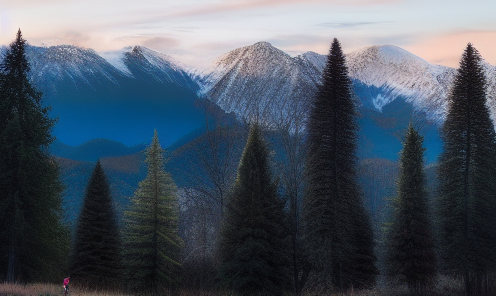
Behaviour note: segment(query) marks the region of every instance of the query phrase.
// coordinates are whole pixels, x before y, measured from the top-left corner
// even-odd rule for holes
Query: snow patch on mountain
[[[293,57],[265,42],[260,42],[253,45],[236,49],[218,58],[211,67],[200,74],[198,80],[201,85],[200,94],[216,103],[227,112],[235,111],[242,118],[253,112],[278,113],[277,119],[294,112],[290,106],[298,106],[305,113],[311,104],[312,96],[320,83],[327,56],[309,52]],[[451,85],[456,73],[456,69],[444,66],[431,64],[401,48],[389,45],[367,47],[345,55],[350,77],[353,81],[377,89],[380,93],[374,92],[364,96],[361,103],[381,112],[384,107],[400,96],[404,98],[413,105],[416,111],[424,113],[428,119],[438,123],[443,122],[447,109],[447,99]],[[496,68],[486,63],[485,66],[488,85],[488,101],[493,119],[496,123]]]
[[[139,50],[140,49],[143,56],[147,59],[149,63],[158,68],[164,71],[170,71],[171,68],[175,71],[183,71],[183,66],[176,60],[170,56],[166,54],[154,51],[145,47],[138,46]]]
[[[28,46],[27,51],[27,56],[31,66],[31,75],[34,81],[39,85],[43,85],[45,80],[60,80],[69,79],[77,88],[82,87],[93,87],[92,82],[97,81],[104,83],[101,79],[110,81],[114,84],[118,84],[116,75],[120,75],[118,71],[101,57],[93,50],[70,45],[57,45],[59,46],[43,47]]]
[[[351,78],[356,79],[367,85],[385,89],[384,96],[377,105],[377,109],[379,110],[398,96],[403,96],[419,110],[426,112],[431,120],[436,120],[443,119],[446,108],[446,98],[453,78],[455,73],[455,69],[438,65],[433,65],[401,48],[394,46],[387,45],[385,46],[371,46],[351,53],[346,56],[347,64]]]
[[[160,83],[173,83],[186,88],[196,91],[198,87],[180,63],[168,55],[154,51],[145,47],[139,46],[133,46],[130,52],[126,53],[124,62],[128,65],[133,75],[142,79],[148,80],[152,79]]]
[[[178,72],[183,72],[183,68],[180,63],[175,60],[171,57],[163,53],[160,53],[141,46],[129,46],[119,50],[113,51],[98,52],[98,54],[114,67],[125,74],[129,76],[133,76],[133,74],[126,63],[127,55],[131,54],[138,55],[147,62],[153,67],[163,72],[168,73],[172,70]]]
[[[266,42],[259,42],[253,45],[236,49],[216,59],[211,67],[205,71],[199,81],[201,85],[200,95],[209,99],[217,104],[227,112],[234,112],[240,117],[247,119],[257,118],[257,120],[271,122],[285,120],[297,110],[307,109],[309,104],[308,95],[316,90],[317,81],[314,77],[318,70],[307,61],[298,56],[294,58]]]
[[[486,90],[488,100],[487,104],[490,110],[492,120],[496,127],[496,65],[491,65],[485,61],[483,61],[483,65],[485,72],[486,81],[487,87],[487,92]]]
[[[306,52],[299,56],[301,58],[309,62],[315,67],[321,71],[324,69],[327,59],[327,56],[323,55],[313,52]]]
[[[0,61],[3,60],[4,57],[7,50],[7,47],[5,46],[0,46]]]
[[[374,106],[378,111],[382,112],[382,108],[390,102],[390,99],[387,97],[382,96],[382,94],[378,94],[374,99],[373,97],[373,102],[372,100]]]
[[[126,53],[130,52],[133,48],[129,46],[122,49],[116,51],[112,51],[98,52],[99,57],[100,56],[117,69],[127,75],[132,76],[132,73],[124,62],[124,58]]]

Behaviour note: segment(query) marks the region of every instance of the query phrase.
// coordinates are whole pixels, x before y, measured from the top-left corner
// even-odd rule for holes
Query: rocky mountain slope
[[[234,112],[244,118],[257,118],[263,121],[276,121],[283,120],[295,110],[307,110],[309,102],[308,92],[314,92],[320,77],[319,69],[303,58],[293,58],[266,42],[260,42],[253,45],[234,50],[218,58],[210,69],[205,70],[199,82],[201,86],[200,94],[217,104],[227,112]]]
[[[310,52],[305,53],[296,57],[292,57],[266,42],[260,42],[253,45],[234,50],[218,58],[211,67],[203,72],[203,76],[199,81],[201,87],[200,94],[219,104],[224,110],[235,111],[240,117],[249,117],[253,114],[267,114],[266,118],[275,118],[279,120],[287,114],[288,110],[298,105],[305,114],[309,105],[309,101],[315,91],[326,61],[326,56]],[[446,109],[446,98],[456,70],[453,68],[432,64],[396,46],[387,45],[383,46],[371,46],[353,52],[346,55],[349,73],[354,83],[355,90],[363,107],[381,112],[383,107],[400,97],[411,103],[416,111],[424,113],[429,121],[442,122]],[[489,103],[494,120],[496,113],[496,67],[484,63],[488,84]],[[271,114],[275,110],[279,114]]]
[[[96,138],[106,138],[132,146],[148,142],[156,128],[163,136],[164,144],[169,145],[191,132],[203,126],[205,121],[205,112],[199,107],[197,94],[198,86],[180,65],[167,55],[140,46],[128,47],[118,51],[99,53],[89,49],[66,45],[43,47],[28,46],[27,51],[28,59],[31,65],[31,78],[35,85],[44,95],[44,104],[52,107],[51,116],[60,118],[52,133],[63,143],[75,146]],[[5,51],[5,46],[0,52],[0,61]]]

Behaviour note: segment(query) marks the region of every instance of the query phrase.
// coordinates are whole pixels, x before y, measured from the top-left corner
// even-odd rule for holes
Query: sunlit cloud
[[[404,46],[405,49],[421,57],[429,62],[433,63],[457,68],[459,64],[460,58],[466,46],[469,41],[478,50],[483,58],[492,65],[496,65],[496,31],[459,31],[436,35],[416,43]]]
[[[324,23],[318,24],[314,27],[319,28],[334,28],[341,29],[352,28],[368,26],[380,24],[382,24],[385,22],[342,22],[338,23]]]
[[[333,37],[339,38],[345,54],[366,46],[390,44],[402,47],[433,63],[456,66],[461,53],[467,42],[473,42],[484,58],[496,65],[496,38],[492,32],[496,30],[496,23],[492,14],[481,12],[494,11],[496,1],[490,0],[486,3],[478,2],[477,8],[479,12],[476,17],[469,16],[459,19],[458,15],[466,15],[469,8],[465,2],[444,0],[434,1],[426,8],[426,0],[181,0],[84,0],[0,0],[0,45],[8,45],[15,37],[16,30],[20,27],[29,43],[35,45],[47,45],[70,44],[102,51],[117,50],[127,46],[142,45],[173,56],[194,66],[203,67],[216,57],[236,48],[253,44],[259,41],[266,41],[293,55],[309,51],[327,54]],[[470,31],[452,33],[462,27]],[[439,12],[441,8],[447,8],[443,13]]]
[[[28,6],[33,7],[39,6],[54,5],[54,4],[59,5],[69,4],[78,2],[78,0],[42,0],[44,1],[36,0],[2,0],[0,3],[0,8],[5,9],[7,8],[12,9],[18,9],[28,7]]]
[[[171,16],[181,17],[188,16],[196,16],[208,14],[214,14],[252,9],[259,9],[263,8],[296,5],[305,4],[303,5],[324,4],[327,6],[360,6],[383,5],[397,2],[400,0],[320,0],[240,0],[222,1],[217,3],[199,6],[172,13]]]
[[[377,6],[391,4],[400,2],[400,0],[225,0],[223,1],[203,1],[192,3],[188,3],[188,5],[175,5],[158,7],[150,10],[140,9],[136,14],[125,19],[115,20],[117,21],[107,24],[111,26],[128,26],[161,22],[168,20],[214,17],[228,17],[234,13],[244,13],[258,11],[258,12],[269,9],[276,9],[300,7],[309,7],[314,6],[323,7],[330,9],[337,7],[360,7]]]
[[[179,46],[181,42],[177,39],[166,37],[153,37],[143,41],[142,44],[146,47],[148,47],[152,49],[165,49]]]

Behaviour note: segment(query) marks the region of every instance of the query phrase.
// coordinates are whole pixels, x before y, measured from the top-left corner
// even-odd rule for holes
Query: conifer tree
[[[49,108],[42,107],[42,94],[33,87],[28,77],[30,66],[26,57],[27,42],[19,30],[15,40],[7,50],[4,60],[0,65],[0,239],[0,281],[52,281],[66,271],[70,241],[68,229],[62,224],[63,212],[61,206],[61,197],[62,187],[59,177],[58,166],[49,153],[48,147],[54,139],[50,134],[57,120],[49,118]]]
[[[304,239],[309,261],[313,269],[312,275],[309,281],[310,288],[325,290],[335,289],[344,290],[350,287],[362,287],[374,285],[377,270],[374,265],[375,259],[373,252],[373,237],[371,224],[364,207],[356,175],[357,119],[356,109],[344,56],[338,41],[334,38],[323,74],[323,81],[317,93],[310,112],[308,127],[308,151],[306,163],[307,187],[303,202],[302,222]]]
[[[284,287],[289,283],[286,271],[288,260],[286,252],[286,229],[284,222],[283,200],[277,196],[276,185],[272,179],[269,164],[267,147],[261,136],[260,128],[256,124],[251,127],[249,135],[239,166],[236,181],[227,203],[224,223],[221,230],[219,279],[225,289],[232,290],[239,295],[281,295]]]
[[[496,265],[496,225],[495,221],[496,205],[496,155],[494,127],[486,103],[486,83],[481,58],[477,50],[469,42],[462,56],[458,70],[448,97],[448,113],[442,129],[442,137],[444,141],[443,151],[440,157],[439,176],[439,201],[441,253],[441,266],[444,272],[464,278],[466,295],[483,295],[488,272],[494,272]]]
[[[408,285],[410,292],[414,295],[419,295],[428,292],[434,281],[437,273],[436,256],[434,248],[434,244],[428,210],[428,205],[425,175],[423,169],[423,157],[424,149],[422,145],[423,139],[410,123],[408,128],[400,161],[400,173],[398,183],[398,190],[392,227],[389,237],[388,258],[389,272],[392,277],[397,277]]]
[[[121,248],[121,242],[114,207],[112,201],[108,180],[99,161],[97,161],[89,181],[86,191],[76,231],[71,271],[71,283],[78,286],[85,287],[89,287],[103,290],[116,288],[120,283],[121,268],[122,268],[120,256]]]
[[[178,200],[175,185],[170,175],[163,168],[165,163],[163,152],[159,142],[157,131],[155,130],[152,142],[146,153],[147,157],[145,161],[148,167],[148,173],[145,179],[141,181],[135,193],[130,210],[125,212],[125,237],[124,260],[126,268],[125,277],[131,289],[150,292],[155,294],[168,288],[174,288],[179,283],[181,268],[179,258],[183,243],[178,234],[179,215]]]

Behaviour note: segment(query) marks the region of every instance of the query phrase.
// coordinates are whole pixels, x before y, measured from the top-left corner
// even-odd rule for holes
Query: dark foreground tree
[[[281,295],[284,288],[288,283],[287,275],[285,271],[288,263],[286,253],[286,234],[284,222],[283,201],[278,197],[275,184],[270,172],[267,147],[262,138],[260,128],[253,124],[239,165],[237,177],[231,194],[227,201],[225,219],[221,229],[219,278],[223,289],[232,290],[240,295]]]
[[[30,67],[26,57],[27,44],[19,29],[16,39],[10,46],[0,67],[0,241],[0,281],[53,281],[67,270],[67,259],[70,243],[68,230],[62,223],[61,194],[62,188],[59,178],[58,166],[47,150],[53,139],[50,132],[57,121],[48,117],[49,108],[42,108],[42,94],[34,89],[28,78]]]
[[[333,289],[343,290],[353,287],[368,287],[374,284],[377,271],[374,265],[376,259],[373,253],[373,236],[371,224],[364,207],[356,176],[357,117],[352,92],[351,83],[345,63],[345,59],[338,41],[334,38],[323,75],[323,82],[318,91],[310,113],[308,125],[308,145],[306,165],[307,189],[304,197],[302,217],[303,234],[309,261],[313,270],[306,289],[324,290],[323,292]]]
[[[126,228],[124,232],[125,238],[124,242],[125,246],[123,256],[126,269],[125,276],[129,288],[142,292],[159,293],[176,286],[180,279],[180,268],[179,257],[183,244],[178,234],[179,215],[178,200],[175,185],[170,175],[163,170],[164,164],[163,150],[160,145],[156,130],[151,145],[146,152],[147,156],[145,161],[148,167],[148,173],[146,177],[139,185],[132,200],[131,209],[125,213],[125,222]]]
[[[441,266],[444,272],[464,278],[466,295],[485,295],[488,272],[495,272],[496,262],[496,164],[495,131],[486,103],[486,82],[480,54],[469,42],[462,56],[448,99],[448,113],[442,129],[442,137],[444,141],[443,151],[440,157],[439,176],[440,184],[439,191],[441,255]]]
[[[436,258],[429,214],[425,175],[423,169],[423,157],[424,149],[422,145],[423,139],[410,123],[406,135],[403,149],[400,160],[400,172],[393,224],[389,234],[388,261],[390,276],[398,279],[408,285],[411,294],[420,295],[428,292],[435,280],[437,272]]]
[[[73,254],[71,273],[71,283],[78,286],[104,290],[116,288],[120,284],[121,266],[120,254],[121,249],[119,233],[110,191],[109,184],[99,160],[96,165],[89,180],[77,226]]]

